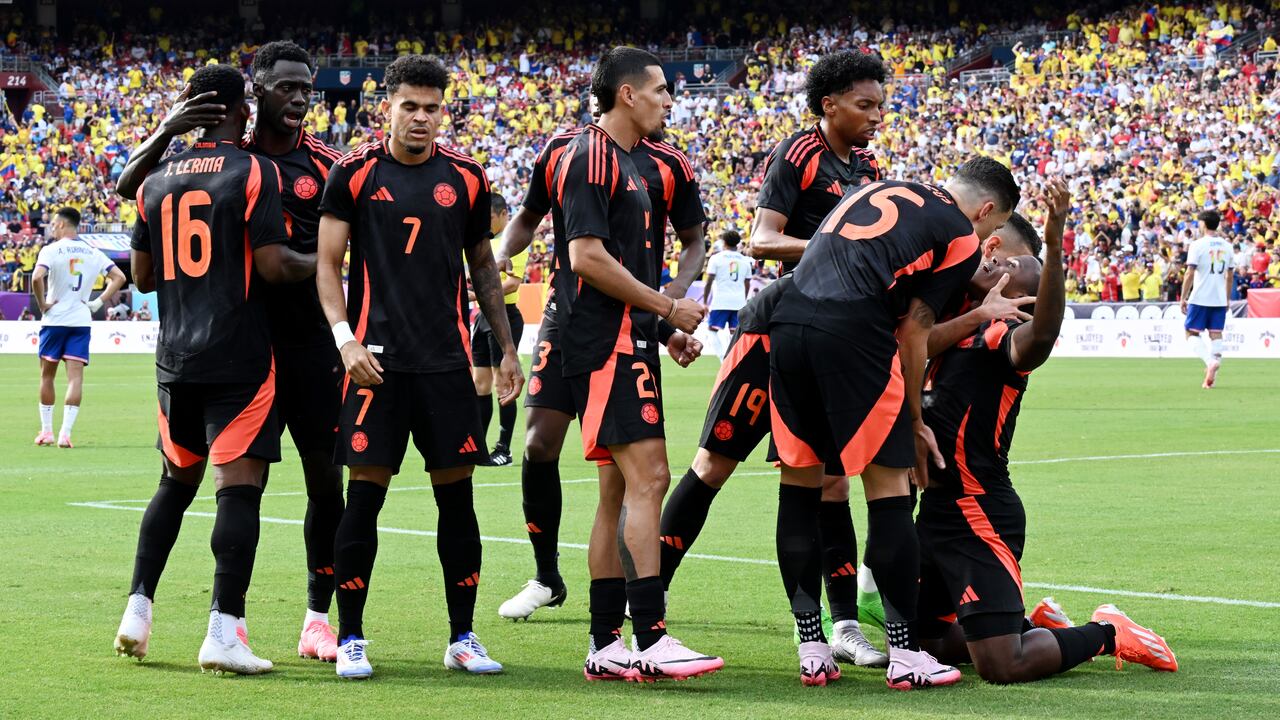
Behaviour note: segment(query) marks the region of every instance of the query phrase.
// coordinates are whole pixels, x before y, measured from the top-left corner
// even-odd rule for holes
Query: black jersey
[[[631,152],[631,158],[644,181],[653,211],[652,229],[658,253],[656,258],[660,276],[665,244],[666,229],[668,221],[677,233],[702,224],[707,221],[701,198],[700,191],[692,166],[686,156],[676,148],[664,142],[656,142],[646,138]]]
[[[938,480],[946,491],[959,494],[976,495],[1009,489],[1008,454],[1019,410],[1028,385],[1028,373],[1015,369],[1010,356],[1013,333],[1021,321],[996,320],[984,323],[971,335],[932,361],[922,401],[924,422],[934,431],[940,451],[947,460],[945,469],[931,468],[931,478]]]
[[[576,128],[552,136],[537,157],[523,203],[523,206],[540,216],[544,216],[551,211],[553,203],[550,189],[553,185],[556,166],[570,144],[576,136],[582,132],[582,128]],[[552,257],[548,280],[549,288],[547,300],[544,310],[544,318],[554,318],[555,308],[555,277],[561,266],[563,256],[564,267],[568,266],[567,244],[563,237],[563,224],[553,223]]]
[[[583,237],[601,238],[608,253],[639,281],[655,290],[658,286],[658,266],[662,248],[654,239],[652,209],[643,181],[628,152],[618,146],[604,130],[592,124],[572,139],[555,168],[553,179],[553,221],[564,230],[557,232],[556,253],[561,264],[555,275],[556,310],[564,357],[564,376],[569,377],[598,369],[614,351],[636,355],[657,364],[658,318],[652,313],[629,306],[580,280],[568,264],[568,243]]]
[[[463,250],[490,239],[490,187],[483,168],[470,157],[433,143],[426,162],[407,166],[394,159],[385,141],[363,144],[332,166],[320,210],[351,225],[347,312],[355,325],[354,336],[379,358],[382,367],[390,371],[429,373],[470,367],[466,288],[463,270]]]
[[[907,313],[911,300],[919,297],[938,317],[949,299],[968,283],[979,261],[979,242],[971,223],[946,191],[935,186],[893,181],[878,181],[847,195],[816,231],[792,277],[791,286],[796,292],[788,292],[786,301],[778,302],[772,321],[815,325],[835,334],[846,334],[849,307],[864,307],[868,299],[880,299],[885,327],[893,325]]]
[[[146,178],[137,193],[138,217],[130,243],[133,249],[150,254],[160,307],[160,335],[156,351],[157,377],[162,382],[261,383],[271,365],[272,351],[262,293],[263,282],[253,274],[253,249],[288,240],[281,200],[281,174],[273,163],[240,149],[233,141],[200,141],[189,150],[161,162]]]
[[[270,158],[280,170],[283,179],[282,200],[287,219],[291,248],[302,253],[315,253],[317,246],[321,195],[331,167],[342,155],[304,130],[299,132],[296,146],[284,155],[266,155],[250,134],[241,145],[247,150]],[[277,347],[290,347],[326,345],[332,341],[328,324],[319,301],[314,277],[293,283],[270,285],[265,288],[265,297],[273,344]]]
[[[818,123],[810,128],[797,133],[779,143],[766,159],[763,179],[757,199],[757,207],[775,210],[788,218],[783,231],[787,236],[809,240],[830,212],[851,189],[881,179],[879,167],[873,154],[864,148],[852,148],[848,163],[833,152]],[[784,272],[793,269],[797,263],[787,262],[782,264]]]

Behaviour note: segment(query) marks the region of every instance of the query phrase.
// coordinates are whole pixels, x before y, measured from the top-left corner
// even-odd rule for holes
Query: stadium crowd
[[[1076,13],[1039,26],[1044,32],[1014,45],[1009,78],[992,83],[947,78],[947,63],[1002,29],[961,22],[942,30],[884,22],[878,26],[853,19],[820,25],[761,9],[724,15],[716,1],[694,6],[695,24],[661,27],[571,12],[557,22],[519,14],[463,33],[434,31],[430,13],[356,33],[330,27],[296,28],[282,32],[320,54],[364,59],[433,51],[450,63],[453,76],[442,140],[486,164],[493,186],[513,207],[521,201],[534,159],[548,136],[589,119],[584,98],[595,53],[619,41],[657,47],[714,45],[746,48],[740,86],[721,94],[703,94],[678,86],[666,134],[696,165],[713,232],[733,229],[748,238],[764,158],[772,146],[810,121],[801,88],[807,69],[823,51],[854,46],[882,55],[892,74],[883,121],[873,149],[889,178],[941,180],[974,151],[993,156],[1011,167],[1020,182],[1055,174],[1064,177],[1079,202],[1066,231],[1070,299],[1080,301],[1177,298],[1186,246],[1198,234],[1195,215],[1211,206],[1223,216],[1221,232],[1234,246],[1239,289],[1280,285],[1279,167],[1269,128],[1280,111],[1272,16],[1249,4],[1224,2],[1131,9],[1091,19]],[[111,34],[87,21],[65,39],[30,30],[15,11],[0,11],[10,29],[0,53],[38,57],[59,84],[56,102],[33,103],[18,117],[0,114],[0,248],[3,289],[21,289],[51,207],[79,207],[88,225],[125,230],[137,219],[134,205],[112,192],[130,150],[153,130],[196,67],[215,60],[248,66],[258,45],[213,23],[175,33],[157,8],[133,31]],[[379,88],[372,78],[359,79],[359,97],[344,101],[318,100],[305,120],[310,131],[338,147],[351,147],[380,133]],[[531,249],[528,281],[547,280],[549,222]],[[1258,29],[1263,61],[1255,64],[1252,52],[1226,59],[1233,38]],[[1028,208],[1039,206],[1035,180],[1029,183]],[[771,262],[759,268],[766,278],[777,274]],[[250,36],[267,39],[262,26]]]

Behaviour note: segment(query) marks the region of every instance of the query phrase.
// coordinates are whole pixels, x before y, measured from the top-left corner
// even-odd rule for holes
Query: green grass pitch
[[[825,689],[802,689],[773,548],[776,479],[759,453],[721,493],[695,552],[758,562],[688,559],[674,585],[668,618],[675,634],[691,646],[725,656],[725,671],[696,681],[656,686],[587,684],[581,674],[587,626],[585,552],[563,547],[561,559],[570,590],[566,606],[517,625],[499,619],[496,608],[532,574],[532,555],[523,535],[518,468],[478,469],[476,496],[486,553],[475,629],[507,672],[492,678],[447,673],[441,663],[447,626],[434,539],[435,507],[415,454],[393,484],[380,525],[410,532],[383,532],[366,621],[376,676],[366,683],[339,682],[331,665],[297,659],[295,646],[304,608],[303,497],[299,466],[288,443],[264,499],[262,536],[248,608],[253,648],[276,663],[276,672],[256,679],[201,675],[194,661],[206,624],[212,568],[209,516],[188,516],[160,588],[150,654],[143,663],[115,657],[111,645],[125,597],[141,510],[159,478],[151,359],[140,356],[97,356],[87,373],[86,398],[71,450],[32,447],[37,419],[35,358],[0,357],[0,431],[6,439],[0,476],[3,602],[7,648],[0,688],[0,716],[17,718],[412,717],[931,718],[1280,717],[1280,565],[1280,444],[1275,363],[1227,360],[1216,390],[1200,390],[1201,369],[1195,361],[1055,360],[1034,375],[1013,448],[1013,476],[1027,506],[1029,535],[1023,569],[1029,603],[1053,593],[1077,622],[1085,622],[1095,606],[1110,600],[1167,637],[1183,665],[1179,674],[1156,673],[1135,665],[1117,673],[1109,657],[1043,682],[1013,687],[987,686],[968,667],[958,687],[911,693],[888,691],[881,671],[848,669],[840,682]],[[685,372],[669,365],[664,377],[672,474],[681,475],[692,457],[716,363],[703,360]],[[594,469],[581,460],[576,427],[566,443],[563,542],[584,543],[595,503]],[[214,510],[206,488],[191,510]],[[1116,597],[1098,589],[1141,593]],[[866,525],[854,504],[860,536]]]

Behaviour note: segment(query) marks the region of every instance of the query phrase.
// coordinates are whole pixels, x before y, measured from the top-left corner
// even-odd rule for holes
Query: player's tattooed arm
[[[506,313],[503,284],[499,276],[490,242],[478,242],[465,249],[474,293],[481,310],[489,323],[495,338],[503,351],[503,357],[499,366],[497,385],[500,405],[508,405],[519,397],[524,381]]]
[[[225,106],[213,102],[217,93],[210,91],[191,97],[189,85],[177,96],[173,106],[152,135],[134,149],[116,184],[116,194],[132,201],[146,176],[159,163],[173,138],[199,128],[218,124],[225,119]]]
[[[899,354],[905,386],[906,399],[911,416],[916,448],[916,464],[912,472],[913,482],[922,489],[928,487],[928,463],[930,456],[937,467],[945,467],[945,463],[939,450],[933,432],[923,421],[921,399],[927,354],[929,334],[935,318],[934,311],[922,300],[917,298],[912,300],[907,316],[899,323],[898,334],[900,349]]]
[[[751,257],[758,260],[772,260],[790,262],[800,261],[809,240],[786,236],[783,231],[788,220],[787,216],[775,210],[764,208],[757,208],[750,240],[746,250]]]
[[[666,287],[663,294],[675,298],[684,298],[693,280],[702,274],[706,259],[706,247],[703,224],[699,224],[676,233],[682,246],[678,263],[679,269],[677,275]]]
[[[1044,240],[1045,259],[1036,296],[1036,311],[1032,320],[1015,329],[1011,340],[1010,359],[1015,368],[1025,372],[1037,368],[1049,358],[1060,331],[1065,309],[1065,272],[1063,260],[1063,237],[1066,217],[1071,208],[1071,196],[1064,181],[1056,179],[1049,184],[1046,197],[1048,213],[1045,225]]]
[[[351,379],[363,387],[381,384],[383,380],[380,374],[383,369],[375,356],[351,335],[346,308],[346,301],[342,283],[342,266],[350,232],[350,224],[330,214],[324,214],[321,219],[319,229],[315,271],[318,296],[327,320],[334,332],[335,342],[341,342],[339,348],[343,363]],[[338,341],[338,337],[345,337],[345,342]]]

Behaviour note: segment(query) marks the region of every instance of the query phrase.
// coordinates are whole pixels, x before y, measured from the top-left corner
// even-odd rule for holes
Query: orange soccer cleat
[[[1178,665],[1175,655],[1165,640],[1153,631],[1137,624],[1113,604],[1105,604],[1098,607],[1091,618],[1093,622],[1110,624],[1116,628],[1115,649],[1116,665],[1119,670],[1126,661],[1141,664],[1157,670],[1172,672],[1177,671]]]

